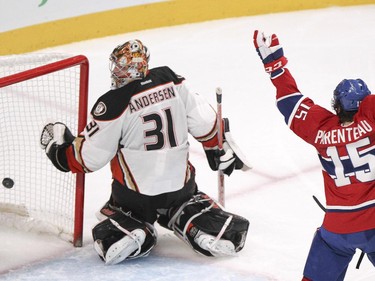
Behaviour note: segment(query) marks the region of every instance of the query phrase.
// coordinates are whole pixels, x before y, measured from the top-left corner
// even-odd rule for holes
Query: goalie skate
[[[233,243],[231,241],[222,239],[217,240],[214,236],[207,234],[203,232],[199,232],[201,233],[198,233],[194,240],[201,248],[207,251],[211,252],[212,255],[217,257],[224,256],[235,256],[236,254],[235,247]]]
[[[141,247],[145,240],[146,236],[146,232],[140,229],[136,229],[131,232],[131,236],[127,235],[109,247],[109,248],[104,255],[103,250],[100,240],[95,241],[94,246],[98,253],[102,252],[101,256],[102,256],[107,266],[108,265],[117,264],[129,257],[132,253],[136,252],[134,255],[136,256],[141,251]]]

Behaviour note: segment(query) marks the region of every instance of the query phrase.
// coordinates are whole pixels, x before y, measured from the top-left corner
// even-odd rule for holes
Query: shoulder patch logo
[[[96,116],[100,116],[106,113],[107,109],[106,105],[102,102],[99,102],[99,103],[96,107],[94,111],[94,115]]]

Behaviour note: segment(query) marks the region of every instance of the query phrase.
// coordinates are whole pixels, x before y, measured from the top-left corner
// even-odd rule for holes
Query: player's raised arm
[[[306,104],[304,106],[309,107],[313,105],[312,100],[308,99],[301,94],[293,77],[287,68],[285,68],[288,61],[284,54],[283,48],[280,43],[278,37],[274,34],[267,36],[262,32],[255,30],[253,37],[253,42],[256,50],[264,66],[265,71],[270,74],[271,81],[276,89],[276,97],[277,107],[284,117],[285,121],[290,127],[298,107],[303,99]],[[297,132],[298,135],[301,135]]]
[[[271,75],[271,79],[283,73],[283,69],[287,63],[287,59],[284,55],[283,49],[279,42],[278,37],[274,34],[267,36],[262,32],[255,30],[253,37],[254,47],[255,45],[256,50],[264,65],[265,71]]]

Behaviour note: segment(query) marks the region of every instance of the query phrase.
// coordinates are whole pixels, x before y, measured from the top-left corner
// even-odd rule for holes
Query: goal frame
[[[81,55],[77,55],[51,63],[37,67],[24,71],[4,77],[0,78],[0,88],[35,78],[41,76],[69,68],[79,66],[80,68],[79,102],[78,130],[77,135],[83,130],[86,125],[87,119],[88,89],[89,73],[89,62],[86,56]],[[83,227],[84,207],[85,173],[77,173],[76,178],[75,207],[74,216],[73,245],[76,247],[81,247],[83,238]]]

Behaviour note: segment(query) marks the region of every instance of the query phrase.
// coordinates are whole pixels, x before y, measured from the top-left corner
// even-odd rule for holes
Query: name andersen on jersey
[[[106,120],[111,120],[117,118],[129,107],[131,112],[135,112],[149,105],[161,102],[168,99],[175,98],[175,92],[172,84],[176,85],[181,83],[185,79],[182,77],[176,74],[167,66],[164,66],[151,69],[146,77],[141,80],[136,80],[123,87],[109,91],[98,99],[94,105],[91,113],[94,119],[105,121]],[[155,87],[171,84],[171,85],[162,89],[151,92],[150,90]],[[145,95],[141,96],[143,92]]]

